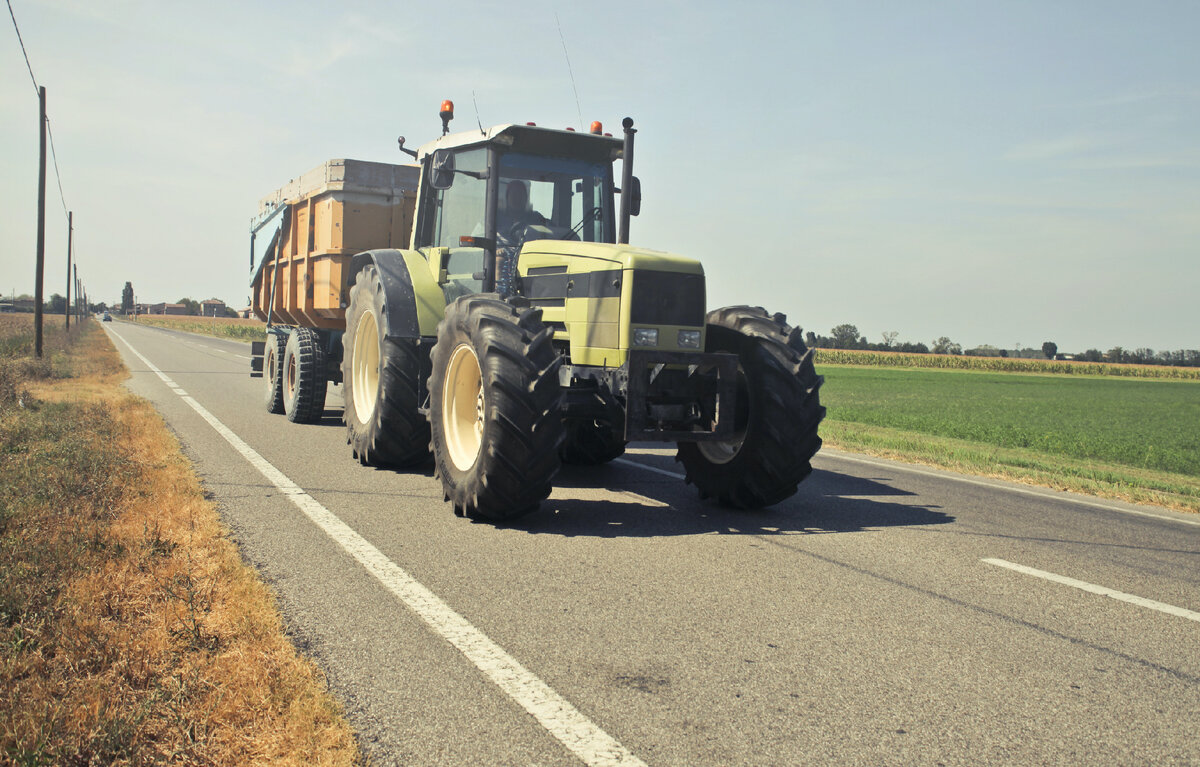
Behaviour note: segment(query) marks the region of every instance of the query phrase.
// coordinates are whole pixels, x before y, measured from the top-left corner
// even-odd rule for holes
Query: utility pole
[[[66,330],[70,331],[71,297],[72,251],[73,219],[73,212],[68,211],[68,242],[67,289],[65,311],[64,313],[66,318],[65,323]]]
[[[39,108],[40,149],[37,227],[35,298],[35,356],[40,359],[43,355],[43,286],[45,230],[45,197],[47,146],[46,111],[46,89],[42,85],[39,89]]]

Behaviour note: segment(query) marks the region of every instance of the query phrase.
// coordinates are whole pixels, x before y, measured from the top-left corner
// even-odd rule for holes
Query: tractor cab
[[[447,299],[481,291],[512,295],[518,257],[524,243],[537,240],[617,243],[618,233],[613,161],[623,156],[623,141],[600,133],[600,124],[595,122],[591,133],[547,129],[531,125],[499,125],[485,132],[445,135],[414,152],[422,173],[412,245],[430,260],[439,259],[448,276],[444,285]]]

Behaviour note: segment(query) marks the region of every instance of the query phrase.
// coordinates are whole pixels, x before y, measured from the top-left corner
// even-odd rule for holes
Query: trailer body
[[[338,331],[345,329],[347,275],[352,255],[376,248],[407,248],[410,240],[420,167],[334,158],[291,181],[260,200],[251,226],[254,242],[270,237],[262,258],[258,260],[251,280],[253,314],[266,323]]]

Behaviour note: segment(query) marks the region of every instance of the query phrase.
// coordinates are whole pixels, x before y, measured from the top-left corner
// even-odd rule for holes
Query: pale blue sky
[[[925,344],[944,334],[965,346],[1057,343],[1064,352],[1096,347],[1200,348],[1200,2],[741,2],[509,2],[181,3],[140,0],[12,0],[36,77],[46,88],[66,203],[75,212],[78,265],[94,297],[115,302],[128,279],[145,301],[217,297],[239,307],[247,299],[247,225],[257,199],[298,174],[336,156],[398,163],[397,134],[418,145],[438,135],[440,100],[455,99],[458,131],[475,126],[474,94],[482,124],[531,121],[562,128],[601,119],[612,130],[629,114],[639,127],[636,161],[645,196],[642,216],[632,221],[632,242],[700,258],[709,276],[709,304],[758,303],[815,332],[850,322],[875,342],[885,330]],[[9,20],[0,36],[0,140],[4,247],[0,253],[0,291],[33,292],[38,101]],[[52,176],[48,196],[46,293],[65,291],[65,216]],[[573,91],[558,27],[575,73]]]

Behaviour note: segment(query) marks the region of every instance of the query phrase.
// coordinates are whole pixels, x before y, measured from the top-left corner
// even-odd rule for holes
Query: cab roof
[[[623,140],[611,136],[517,124],[501,124],[484,131],[470,131],[446,135],[425,144],[418,149],[418,161],[422,161],[426,156],[439,149],[457,148],[496,143],[511,147],[514,151],[584,158],[593,161],[609,162],[620,157],[623,144]]]

